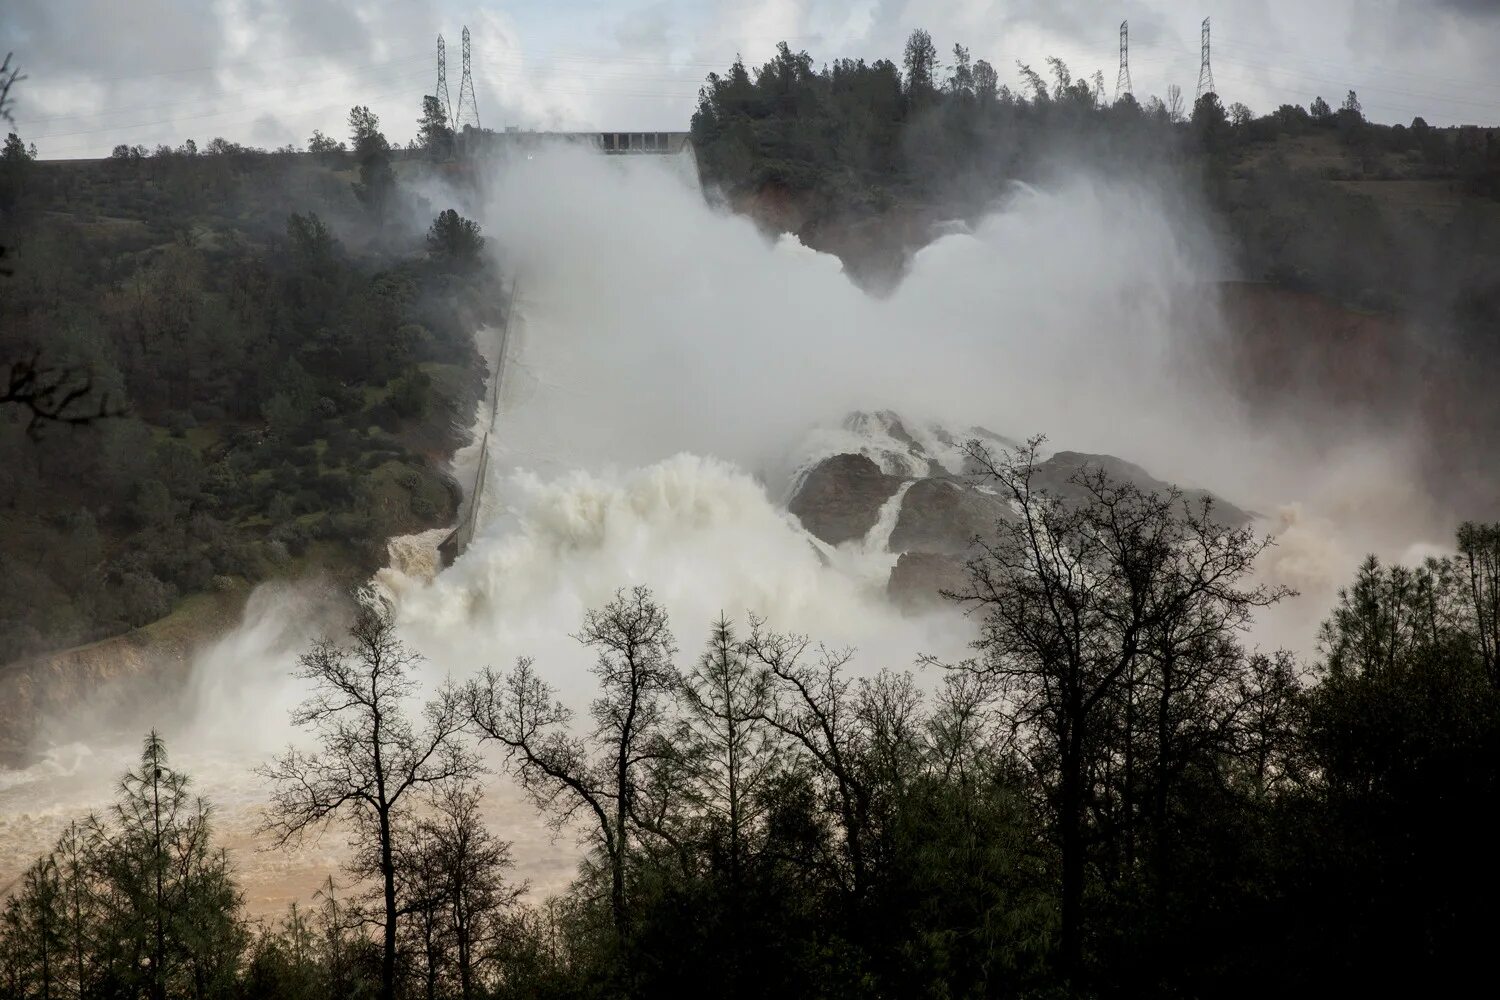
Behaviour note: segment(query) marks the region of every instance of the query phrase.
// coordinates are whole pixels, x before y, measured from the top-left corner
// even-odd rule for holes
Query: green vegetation
[[[300,660],[311,696],[292,716],[316,741],[279,757],[265,772],[275,789],[265,828],[281,840],[313,834],[337,814],[353,842],[346,891],[329,881],[313,914],[294,905],[281,921],[256,925],[243,917],[231,859],[211,848],[207,807],[193,804],[153,735],[111,818],[72,826],[15,888],[0,921],[0,994],[13,997],[438,998],[730,996],[869,997],[1206,996],[1452,990],[1484,973],[1500,871],[1490,850],[1489,807],[1500,787],[1500,525],[1463,527],[1456,556],[1410,568],[1367,562],[1329,615],[1313,664],[1247,647],[1242,627],[1280,595],[1245,581],[1264,539],[1214,523],[1212,506],[1079,474],[1062,500],[1032,487],[1032,451],[996,457],[973,443],[970,454],[1029,517],[1005,522],[973,562],[961,600],[982,625],[971,661],[938,665],[932,686],[901,672],[854,673],[849,655],[756,622],[714,621],[699,654],[680,655],[665,612],[642,587],[585,616],[577,639],[597,655],[589,716],[577,725],[531,660],[437,692],[413,719],[416,659],[369,594],[346,643],[317,641]],[[479,821],[475,741],[494,744],[537,808],[588,848],[571,889],[533,904],[509,877],[511,854]]]
[[[1033,488],[1034,447],[998,457],[972,443],[969,457],[1021,517],[1001,522],[973,559],[958,601],[980,625],[971,660],[930,664],[931,684],[753,621],[708,623],[708,641],[684,654],[662,607],[640,587],[585,615],[577,638],[596,658],[588,715],[575,720],[532,661],[437,690],[414,716],[415,659],[368,594],[346,643],[318,641],[300,660],[311,695],[292,718],[313,740],[274,761],[265,833],[292,840],[342,816],[354,845],[346,892],[330,880],[314,907],[263,926],[246,919],[231,858],[213,846],[211,816],[151,734],[110,815],[81,821],[27,871],[0,913],[0,995],[23,999],[167,998],[894,997],[1234,996],[1455,993],[1487,978],[1500,882],[1489,811],[1500,789],[1500,525],[1462,525],[1453,556],[1406,568],[1367,560],[1327,616],[1312,663],[1248,645],[1253,616],[1285,595],[1250,580],[1264,538],[1216,523],[1212,506],[1081,475],[1058,497]],[[226,143],[44,171],[8,144],[5,181],[28,220],[1,312],[12,375],[4,435],[4,596],[55,615],[5,618],[13,645],[145,621],[220,575],[257,576],[315,541],[358,555],[394,529],[428,523],[443,494],[420,456],[452,446],[450,416],[472,397],[472,354],[456,306],[494,300],[472,263],[483,242],[456,214],[408,232],[389,150],[365,108],[354,110],[350,151],[318,134],[311,157],[244,152]],[[840,62],[823,72],[785,47],[752,79],[742,66],[710,79],[693,126],[707,175],[733,199],[790,198],[824,222],[909,209],[974,210],[1057,154],[1166,172],[1206,198],[1251,274],[1385,310],[1431,306],[1470,369],[1494,358],[1496,144],[1479,132],[1368,124],[1355,96],[1260,117],[1212,96],[1103,106],[1099,87],[1050,61],[1051,84],[1026,66],[1019,96],[960,47],[945,68],[930,37],[915,33],[902,66]],[[478,746],[497,750],[536,808],[587,846],[575,883],[558,897],[527,904],[508,852],[478,818]],[[427,106],[423,141],[439,156],[447,125]]]
[[[0,288],[0,361],[13,391],[0,411],[0,646],[5,660],[106,636],[162,618],[187,595],[322,564],[340,576],[364,575],[383,562],[386,538],[450,521],[456,497],[434,462],[456,447],[483,381],[472,329],[501,306],[498,279],[476,264],[483,244],[476,225],[446,210],[432,228],[448,235],[427,250],[418,207],[399,184],[378,122],[365,108],[351,112],[351,155],[324,148],[321,157],[245,150],[223,140],[148,153],[124,147],[104,163],[38,164],[13,136],[0,159],[0,207],[6,212],[13,273]]]
[[[1352,91],[1336,112],[1319,98],[1311,111],[1287,104],[1262,117],[1209,93],[1189,107],[1175,87],[1163,98],[1108,100],[1099,79],[1077,79],[1063,62],[1049,58],[1046,74],[1019,65],[1017,90],[1001,83],[995,69],[959,44],[944,65],[931,38],[919,30],[907,45],[904,63],[839,59],[817,70],[812,57],[781,44],[775,57],[753,72],[737,61],[724,75],[710,74],[691,122],[705,181],[750,210],[791,204],[806,238],[843,250],[830,231],[886,215],[916,212],[934,219],[979,215],[1014,181],[1045,182],[1062,164],[1128,180],[1166,181],[1191,200],[1200,192],[1230,238],[1244,273],[1370,307],[1452,311],[1459,320],[1492,316],[1500,285],[1500,134],[1475,127],[1436,129],[1418,117],[1408,126],[1370,123]],[[868,265],[855,246],[852,263]]]

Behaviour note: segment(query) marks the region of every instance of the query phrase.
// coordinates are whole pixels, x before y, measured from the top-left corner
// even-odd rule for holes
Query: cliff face
[[[1393,390],[1407,387],[1402,383],[1421,381],[1423,361],[1403,323],[1395,316],[1353,310],[1315,294],[1256,283],[1226,283],[1220,286],[1219,304],[1228,340],[1224,363],[1248,403],[1269,410],[1297,399],[1318,400],[1323,406],[1370,417],[1391,407]]]
[[[1017,517],[1011,505],[974,466],[961,447],[969,439],[985,440],[994,450],[1003,450],[1010,442],[979,427],[957,430],[908,424],[892,411],[850,413],[843,423],[844,443],[860,449],[822,456],[808,465],[798,479],[788,506],[806,530],[826,544],[875,547],[896,557],[887,582],[887,592],[900,607],[914,609],[942,601],[941,591],[962,591],[968,579],[964,564],[974,554],[976,541],[992,534],[999,523]],[[1138,466],[1112,456],[1062,451],[1050,456],[1035,466],[1034,486],[1066,501],[1081,499],[1085,492],[1073,481],[1078,475],[1098,472],[1148,492],[1164,492],[1172,487]],[[1252,514],[1215,497],[1215,516],[1227,524],[1244,523]],[[1183,497],[1193,504],[1210,496],[1202,490],[1187,490]],[[891,528],[886,538],[871,530],[881,521]]]
[[[821,211],[811,196],[773,187],[768,187],[731,198],[730,208],[756,222],[770,236],[794,232],[807,247],[839,257],[851,278],[866,290],[879,295],[892,289],[904,274],[913,253],[934,239],[942,215],[936,208],[920,205],[895,207],[863,217],[832,217]]]
[[[0,767],[21,764],[40,726],[49,716],[60,715],[83,703],[124,706],[141,704],[179,687],[186,678],[196,651],[232,627],[245,603],[245,590],[193,597],[171,616],[139,630],[88,645],[19,660],[0,667]]]
[[[1225,337],[1215,358],[1223,384],[1236,393],[1253,419],[1292,421],[1309,444],[1332,449],[1363,436],[1383,440],[1420,442],[1414,470],[1437,510],[1453,512],[1458,518],[1494,519],[1500,512],[1493,470],[1500,459],[1500,394],[1494,393],[1492,372],[1481,360],[1491,348],[1456,349],[1449,336],[1435,332],[1443,318],[1423,320],[1350,308],[1316,294],[1257,283],[1224,283],[1217,298]]]

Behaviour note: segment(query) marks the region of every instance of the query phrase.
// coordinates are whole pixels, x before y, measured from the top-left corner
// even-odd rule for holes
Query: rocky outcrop
[[[949,478],[918,480],[906,493],[889,543],[891,551],[935,553],[957,555],[968,551],[975,537],[992,533],[998,521],[1013,516],[1011,509],[995,494],[985,492],[976,485]]]
[[[1130,484],[1145,492],[1165,493],[1174,488],[1172,484],[1156,479],[1139,466],[1113,456],[1064,451],[1056,453],[1036,467],[1033,482],[1034,488],[1068,500],[1081,500],[1087,492],[1073,480],[1078,477],[1102,473],[1113,482]],[[1183,499],[1195,507],[1207,498],[1212,500],[1215,517],[1219,522],[1233,526],[1248,522],[1253,515],[1204,490],[1183,489]]]
[[[967,585],[968,575],[963,558],[955,555],[923,552],[904,552],[898,558],[891,572],[886,591],[898,606],[909,611],[918,611],[947,602],[942,593],[961,593]]]
[[[91,644],[0,665],[0,767],[22,764],[39,727],[49,718],[60,717],[86,703],[101,708],[108,717],[108,706],[141,705],[179,687],[190,671],[195,650],[231,627],[245,604],[246,591],[238,590],[195,596],[172,615],[149,626]]]
[[[903,479],[883,473],[876,463],[863,455],[842,454],[823,460],[806,473],[787,507],[811,534],[831,545],[862,538],[877,523],[880,507],[900,488]]]
[[[889,500],[900,503],[886,545],[898,557],[889,576],[887,591],[902,608],[917,609],[940,601],[940,590],[960,591],[966,582],[965,562],[973,553],[976,539],[992,536],[1000,522],[1016,517],[1010,501],[971,467],[962,445],[977,438],[999,453],[1012,445],[1005,438],[977,426],[955,434],[940,427],[908,425],[890,411],[852,413],[837,429],[811,439],[815,447],[849,449],[812,462],[799,479],[788,507],[808,531],[829,546],[866,540]],[[1075,480],[1100,473],[1115,483],[1129,484],[1147,492],[1164,493],[1174,487],[1134,464],[1113,456],[1066,451],[1055,453],[1035,466],[1032,487],[1070,502],[1085,499],[1088,491]],[[1213,498],[1216,520],[1234,526],[1248,521],[1253,515],[1221,499]],[[1183,499],[1195,506],[1212,495],[1202,490],[1182,490]]]

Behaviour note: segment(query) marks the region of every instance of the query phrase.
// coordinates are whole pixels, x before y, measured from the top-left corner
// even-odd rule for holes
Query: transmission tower
[[[1119,32],[1120,38],[1120,59],[1115,92],[1115,100],[1118,101],[1122,95],[1128,95],[1133,93],[1129,66],[1128,47],[1128,21],[1122,21]]]
[[[437,75],[437,82],[434,95],[439,102],[450,126],[453,124],[453,112],[446,80],[445,40],[441,34],[437,39],[438,70]]]
[[[1210,58],[1210,19],[1206,17],[1202,22],[1201,31],[1201,55],[1200,72],[1197,87],[1197,97],[1201,97],[1206,93],[1216,93]]]
[[[462,34],[462,75],[456,115],[454,122],[455,130],[461,132],[465,127],[470,126],[478,130],[480,122],[471,74],[471,49],[469,28],[464,27]]]

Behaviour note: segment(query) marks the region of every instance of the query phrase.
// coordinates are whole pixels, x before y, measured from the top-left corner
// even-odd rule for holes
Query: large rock
[[[968,549],[976,536],[992,534],[999,520],[1013,517],[1013,511],[997,496],[953,479],[924,479],[913,484],[904,495],[899,515],[889,543],[890,550],[898,552],[921,551],[931,553],[962,554]]]
[[[942,592],[961,593],[968,584],[968,575],[963,559],[955,555],[923,552],[906,552],[901,554],[891,572],[887,585],[887,593],[896,604],[906,610],[913,611],[934,607],[950,602],[942,596]]]
[[[881,506],[900,488],[903,479],[883,473],[876,463],[863,455],[842,454],[823,460],[807,472],[787,507],[811,534],[831,545],[862,538],[876,524]]]
[[[1066,499],[1082,500],[1087,493],[1071,480],[1081,473],[1086,475],[1101,472],[1116,483],[1128,483],[1144,491],[1164,493],[1173,488],[1172,484],[1156,479],[1139,466],[1113,456],[1064,451],[1056,453],[1034,469],[1033,487]],[[1206,499],[1212,499],[1216,520],[1233,527],[1250,521],[1251,514],[1204,490],[1183,489],[1183,498],[1195,507]]]

